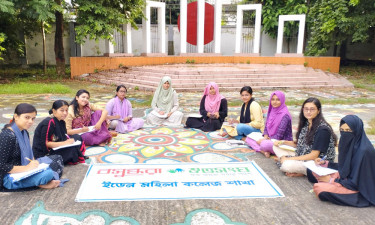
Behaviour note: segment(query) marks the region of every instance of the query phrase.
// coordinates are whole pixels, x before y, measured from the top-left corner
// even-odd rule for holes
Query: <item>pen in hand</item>
[[[320,160],[321,164],[324,164],[327,157],[327,155],[326,155]]]

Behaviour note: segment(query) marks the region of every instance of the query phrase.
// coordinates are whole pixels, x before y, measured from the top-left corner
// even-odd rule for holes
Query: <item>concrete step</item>
[[[343,77],[330,73],[298,65],[278,65],[256,64],[246,65],[248,64],[200,64],[198,65],[172,65],[146,66],[127,68],[121,68],[109,71],[102,71],[98,73],[90,74],[86,79],[107,84],[123,84],[129,87],[137,87],[141,90],[155,90],[159,83],[161,78],[166,75],[172,77],[172,84],[175,89],[181,91],[202,91],[209,82],[214,81],[219,85],[220,89],[227,89],[231,91],[240,89],[245,85],[249,85],[256,89],[295,88],[325,88],[348,87],[352,89],[353,85]]]

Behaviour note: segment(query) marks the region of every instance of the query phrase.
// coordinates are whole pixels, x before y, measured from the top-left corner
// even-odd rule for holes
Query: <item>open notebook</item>
[[[327,168],[316,165],[314,161],[312,160],[308,160],[310,161],[303,162],[304,166],[306,167],[315,173],[320,176],[323,176],[331,174],[338,172],[339,171],[329,168]]]
[[[15,173],[9,174],[10,178],[11,178],[12,182],[16,182],[26,178],[43,171],[47,169],[49,166],[49,164],[44,163],[40,163],[38,167],[32,170],[24,172],[19,173]]]
[[[79,133],[79,135],[81,135],[85,133],[95,131],[95,130],[94,126],[88,126],[89,131],[88,129],[88,131]],[[73,130],[82,129],[80,128],[75,128],[77,129],[73,129]]]
[[[74,146],[80,145],[81,143],[82,142],[78,140],[74,142],[74,143],[66,145],[53,148],[53,150],[56,150],[69,147]]]

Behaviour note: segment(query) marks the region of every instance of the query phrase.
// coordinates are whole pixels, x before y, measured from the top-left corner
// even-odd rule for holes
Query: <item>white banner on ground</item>
[[[170,164],[94,164],[90,166],[76,197],[76,202],[111,201],[163,200],[190,199],[211,199],[254,198],[264,198],[285,197],[280,189],[254,161],[241,163],[214,163],[200,164],[196,163]]]

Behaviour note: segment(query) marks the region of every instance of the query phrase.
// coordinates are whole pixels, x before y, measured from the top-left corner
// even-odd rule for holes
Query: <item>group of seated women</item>
[[[316,183],[313,190],[322,201],[330,201],[337,204],[361,207],[375,205],[375,164],[371,162],[375,159],[375,150],[364,131],[362,120],[355,115],[348,115],[341,120],[340,127],[341,137],[338,147],[339,154],[338,163],[334,163],[336,152],[337,138],[332,128],[323,117],[321,102],[316,98],[309,98],[304,101],[300,110],[298,126],[295,141],[292,135],[292,117],[285,102],[284,92],[276,91],[271,94],[266,121],[264,123],[262,108],[254,99],[251,86],[242,87],[240,94],[243,104],[238,118],[229,118],[224,122],[228,114],[227,100],[220,94],[218,85],[211,81],[205,88],[200,103],[199,116],[187,117],[185,128],[201,129],[206,132],[220,130],[221,135],[244,141],[253,151],[262,153],[267,157],[275,155],[281,170],[288,176],[307,176],[310,181]],[[63,169],[63,164],[75,164],[85,162],[85,145],[103,145],[109,142],[112,136],[111,132],[126,133],[142,128],[145,120],[138,118],[133,118],[131,102],[126,98],[127,90],[123,84],[117,87],[115,97],[108,102],[105,109],[89,102],[90,94],[85,90],[79,90],[70,105],[65,100],[58,100],[54,102],[50,111],[51,116],[43,120],[36,128],[32,148],[27,130],[33,124],[37,111],[32,105],[22,103],[16,107],[12,122],[4,127],[0,135],[0,190],[17,190],[36,187],[47,188],[54,188],[61,185],[60,177]],[[180,126],[184,114],[179,111],[178,95],[173,88],[170,77],[163,77],[155,91],[151,106],[153,110],[146,116],[146,123],[151,125]],[[313,160],[322,166],[338,169],[338,173],[321,177],[306,169],[303,162],[308,160]],[[9,174],[28,171],[37,167],[42,162],[50,163],[50,168],[17,182],[12,181]],[[258,131],[262,137],[254,140],[251,134]],[[295,151],[283,150],[285,145],[295,147]],[[73,145],[56,150],[52,149],[68,145]]]

